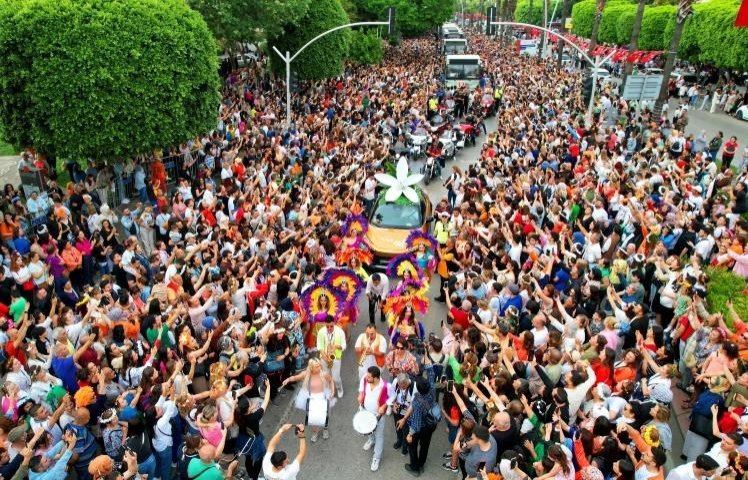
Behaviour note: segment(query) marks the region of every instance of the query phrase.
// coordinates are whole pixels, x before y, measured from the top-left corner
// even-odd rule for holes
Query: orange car
[[[369,227],[366,235],[366,239],[374,255],[374,268],[383,268],[389,259],[396,255],[406,252],[406,240],[411,230],[418,228],[430,229],[432,218],[432,204],[427,194],[419,189],[419,204],[404,201],[386,202],[383,194],[380,195],[369,217]]]

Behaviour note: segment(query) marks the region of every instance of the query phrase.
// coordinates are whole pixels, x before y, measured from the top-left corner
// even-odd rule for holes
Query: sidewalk
[[[0,159],[0,179],[3,185],[9,183],[15,186],[19,185],[21,182],[19,173],[17,169],[20,158],[19,156],[2,156]]]

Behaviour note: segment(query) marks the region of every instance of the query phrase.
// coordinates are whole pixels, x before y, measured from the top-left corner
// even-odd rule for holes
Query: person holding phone
[[[290,430],[294,426],[290,424],[284,424],[272,438],[267,448],[267,451],[263,460],[263,469],[266,480],[295,480],[300,470],[300,467],[306,455],[306,451],[305,432],[304,425],[300,424],[295,426],[295,434],[299,439],[299,453],[291,463],[285,451],[276,451],[278,445],[284,433]]]
[[[465,458],[464,465],[461,465],[463,477],[474,478],[483,470],[492,471],[495,467],[498,454],[498,449],[496,441],[490,434],[488,428],[482,425],[476,425],[473,430],[473,434],[467,445],[468,452]]]

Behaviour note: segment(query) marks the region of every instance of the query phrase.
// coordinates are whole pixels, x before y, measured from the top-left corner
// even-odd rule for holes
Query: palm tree
[[[479,5],[479,7],[478,11],[480,12],[484,12],[484,0],[480,0]],[[480,27],[481,33],[483,33],[483,27],[482,23]]]
[[[591,35],[588,55],[593,58],[593,52],[597,44],[597,38],[599,27],[602,17],[604,8],[606,4],[606,0],[597,0],[596,4],[596,8],[594,20],[593,27]]]
[[[545,28],[549,28],[547,24],[548,20],[548,0],[543,0],[543,17],[541,21],[541,25]],[[547,32],[543,31],[541,37],[540,47],[539,50],[541,58],[545,49],[545,44]]]
[[[663,70],[663,78],[659,94],[654,109],[655,114],[660,115],[664,104],[668,101],[668,81],[674,65],[680,40],[686,20],[693,12],[693,6],[694,0],[680,0],[678,6],[676,21],[667,57]]]
[[[636,51],[638,44],[638,40],[641,29],[642,22],[646,0],[639,0],[635,20],[632,29],[629,45],[627,58]],[[626,60],[624,75],[622,84],[625,85],[627,77],[633,69],[633,65]]]

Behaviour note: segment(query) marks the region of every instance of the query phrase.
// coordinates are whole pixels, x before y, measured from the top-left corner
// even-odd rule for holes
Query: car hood
[[[373,251],[377,256],[390,257],[400,254],[406,251],[406,240],[411,230],[406,229],[381,228],[370,224],[366,236],[367,240]]]

